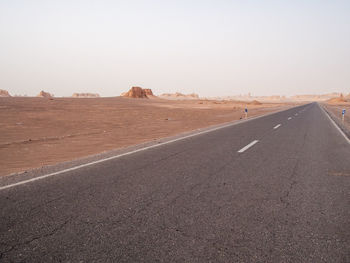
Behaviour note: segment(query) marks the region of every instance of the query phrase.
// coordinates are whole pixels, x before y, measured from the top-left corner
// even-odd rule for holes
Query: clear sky
[[[69,96],[74,92],[91,92],[106,96],[116,96],[134,86],[150,88],[157,94],[168,92],[198,93],[202,96],[219,96],[250,93],[254,95],[284,95],[337,92],[350,92],[350,0],[277,0],[273,1],[227,0],[150,0],[146,1],[66,0],[0,0],[0,89],[6,89],[12,94],[36,95],[42,89],[58,96]]]

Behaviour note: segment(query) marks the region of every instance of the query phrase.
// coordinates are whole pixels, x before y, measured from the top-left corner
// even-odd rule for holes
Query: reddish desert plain
[[[248,107],[250,117],[260,115],[294,106],[296,104],[276,103],[262,103],[264,104],[228,101],[192,100],[173,101],[161,99],[136,99],[120,97],[106,98],[56,98],[52,99],[29,97],[0,98],[0,176],[9,174],[80,158],[86,156],[141,143],[217,124],[238,120],[244,116],[244,107]]]

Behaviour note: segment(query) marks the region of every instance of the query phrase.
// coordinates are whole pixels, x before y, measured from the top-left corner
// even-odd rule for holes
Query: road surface
[[[124,156],[43,179],[0,190],[0,262],[328,262],[350,262],[350,197],[350,145],[329,120],[318,104],[312,103],[233,126],[220,129]]]

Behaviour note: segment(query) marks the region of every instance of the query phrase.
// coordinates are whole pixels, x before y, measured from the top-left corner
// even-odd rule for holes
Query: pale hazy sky
[[[36,95],[42,89],[58,96],[69,96],[74,92],[96,92],[104,96],[115,96],[135,85],[150,88],[157,94],[168,92],[198,93],[202,96],[230,95],[250,92],[254,95],[286,95],[311,93],[350,92],[350,0],[327,0],[253,1],[215,0],[159,0],[138,1],[134,0],[117,1],[89,0],[42,0],[0,0],[0,89],[6,89],[12,94]]]

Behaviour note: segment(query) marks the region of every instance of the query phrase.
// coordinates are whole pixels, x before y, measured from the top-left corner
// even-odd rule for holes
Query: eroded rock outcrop
[[[0,97],[11,97],[11,96],[7,90],[4,90],[0,89]]]
[[[344,94],[340,94],[340,96],[335,98],[332,98],[326,101],[327,103],[332,104],[346,103],[348,101],[347,98],[342,95]]]
[[[132,87],[129,91],[121,94],[121,96],[125,97],[134,98],[149,98],[154,97],[153,93],[151,89],[143,89],[140,87]]]
[[[101,96],[97,93],[75,93],[71,96],[74,98],[98,98]]]
[[[40,91],[40,92],[37,96],[37,97],[48,98],[53,98],[53,95],[49,93],[44,91]]]
[[[154,95],[151,89],[143,89],[147,97],[148,96],[154,96]]]
[[[248,103],[251,105],[262,105],[262,103],[260,101],[254,100]]]
[[[185,99],[190,99],[194,100],[199,99],[199,95],[194,93],[190,94],[184,94],[177,92],[173,94],[167,93],[160,95],[159,97],[166,99],[180,99],[178,100]]]

